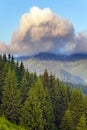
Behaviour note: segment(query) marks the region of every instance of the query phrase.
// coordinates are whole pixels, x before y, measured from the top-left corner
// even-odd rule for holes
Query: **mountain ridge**
[[[78,53],[76,54],[66,55],[56,54],[52,53],[42,52],[43,53],[39,53],[35,55],[31,56],[25,55],[27,56],[19,56],[14,58],[17,60],[26,60],[32,58],[36,58],[42,60],[51,60],[49,59],[58,60],[64,60],[69,61],[76,60],[80,60],[87,59],[87,54],[83,53],[85,54]]]
[[[39,53],[39,54],[29,57],[30,56],[19,58],[19,62],[22,58],[23,63],[24,61],[24,66],[30,70],[28,71],[34,72],[36,71],[38,75],[43,73],[45,69],[47,69],[49,74],[52,72],[52,73],[62,81],[63,79],[63,81],[75,84],[78,84],[87,85],[87,54],[79,54],[67,55],[69,56],[65,55],[58,55],[50,53]]]

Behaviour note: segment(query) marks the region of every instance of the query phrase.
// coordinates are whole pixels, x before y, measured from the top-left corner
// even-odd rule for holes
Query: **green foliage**
[[[69,108],[72,112],[73,113],[74,125],[77,125],[79,119],[84,111],[84,107],[83,102],[84,104],[83,100],[83,96],[81,92],[81,90],[80,92],[77,88],[73,90],[71,96],[71,98],[69,104]]]
[[[27,97],[28,92],[29,88],[29,82],[27,78],[27,74],[29,73],[25,72],[22,78],[22,80],[20,84],[20,89],[21,93],[22,103],[24,103]]]
[[[10,122],[4,117],[0,117],[0,130],[25,130],[25,129]]]
[[[43,75],[42,76],[42,80],[44,88],[50,87],[49,86],[49,78],[47,70],[45,70]]]
[[[87,96],[84,96],[83,105],[84,103],[83,107],[84,105],[84,113],[87,119]]]
[[[26,127],[29,128],[31,129],[29,130],[43,130],[43,125],[42,118],[43,120],[42,114],[42,110],[40,108],[40,103],[38,99],[37,92],[36,88],[37,89],[38,88],[33,87],[31,88],[30,89],[28,95],[28,96],[27,100],[26,100],[24,105],[22,109],[21,115],[21,119],[19,120],[21,120],[21,124]]]
[[[77,125],[77,129],[75,130],[87,130],[87,123],[86,119],[85,114],[82,114],[81,118],[79,119],[79,123]]]
[[[49,98],[48,101],[46,100],[47,96],[45,92],[41,81],[39,79],[36,83],[36,85],[34,87],[30,88],[29,92],[28,97],[22,109],[21,118],[21,124],[22,124],[26,127],[31,129],[29,130],[44,130],[44,129],[48,130],[53,129],[55,130],[54,121],[54,117],[51,104]]]
[[[22,80],[23,74],[24,76],[24,70],[25,72],[24,67],[24,65],[22,61],[21,62],[19,67],[18,76],[19,74],[18,78],[19,76],[19,81]]]
[[[49,76],[47,70],[45,70],[43,74],[38,77],[36,73],[31,73],[27,70],[25,70],[23,62],[17,62],[17,64],[14,60],[14,57],[9,54],[7,58],[5,54],[4,55],[0,55],[0,116],[4,115],[6,117],[1,117],[0,120],[0,130],[25,130],[21,127],[16,125],[20,125],[20,124],[26,128],[26,130],[85,130],[87,129],[86,123],[87,117],[87,95],[84,96],[82,92],[77,89],[73,89],[68,85],[63,82],[61,82],[57,79],[56,79],[54,75],[50,74]]]
[[[3,114],[7,117],[5,118],[9,119],[10,121],[17,122],[18,120],[20,107],[21,105],[20,93],[18,87],[17,88],[18,83],[17,85],[17,79],[14,71],[11,71],[9,70],[5,79],[5,82],[3,87],[3,91],[2,95],[3,93],[2,100],[2,110]]]
[[[2,59],[5,64],[7,61],[6,53],[5,55],[4,53]]]
[[[56,115],[55,113],[56,119],[56,124],[58,128],[60,125],[65,112],[65,111],[67,108],[69,102],[70,94],[69,96],[70,91],[68,87],[67,88],[63,82],[62,83],[58,84],[60,83],[57,84],[57,89],[55,89],[56,95],[57,96],[54,96],[56,101],[54,107],[55,105],[55,107]]]
[[[71,111],[69,109],[65,111],[64,118],[63,116],[62,122],[60,126],[61,130],[75,130],[74,124]]]

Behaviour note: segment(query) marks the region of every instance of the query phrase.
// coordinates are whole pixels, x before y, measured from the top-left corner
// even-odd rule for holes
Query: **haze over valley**
[[[17,57],[17,59],[15,60],[23,61],[26,68],[27,69],[31,72],[37,72],[38,75],[42,74],[46,68],[48,70],[49,74],[51,73],[53,74],[62,81],[63,79],[63,81],[71,83],[75,85],[75,84],[86,85],[87,85],[87,55],[85,54],[76,54],[68,56],[66,55],[57,55],[50,53],[40,53],[34,56],[29,57],[27,56]]]

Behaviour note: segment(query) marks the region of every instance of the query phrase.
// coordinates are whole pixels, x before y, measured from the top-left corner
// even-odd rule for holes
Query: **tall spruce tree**
[[[79,121],[77,125],[77,129],[75,130],[87,130],[87,123],[85,115],[86,114],[82,114],[81,119],[80,117]]]
[[[10,68],[10,64],[8,62],[4,63],[2,59],[0,62],[0,104],[2,101],[1,102],[2,98],[2,89],[4,85],[4,81],[9,68]]]
[[[71,96],[71,98],[69,104],[69,108],[72,112],[73,114],[74,124],[76,127],[77,124],[79,119],[84,111],[84,105],[83,100],[83,96],[81,92],[82,91],[80,91],[76,88],[74,89],[73,90]]]
[[[18,122],[19,115],[20,105],[21,103],[20,92],[17,86],[18,86],[17,81],[17,79],[14,71],[11,71],[9,70],[5,79],[5,82],[3,87],[3,91],[2,95],[3,93],[2,100],[2,109],[3,113],[7,119],[8,119],[13,122]]]
[[[43,121],[42,111],[40,107],[40,102],[38,100],[37,91],[36,93],[36,89],[37,88],[33,87],[31,88],[30,89],[28,95],[28,97],[26,101],[25,102],[25,103],[22,108],[20,121],[21,125],[22,125],[28,129],[33,130],[43,130],[43,124],[42,119]]]
[[[27,100],[26,100],[24,105],[22,109],[21,116],[21,124],[23,124],[23,125],[31,130],[51,130],[51,129],[55,130],[54,119],[54,115],[51,103],[49,99],[49,98],[44,90],[42,83],[40,80],[38,80],[35,85],[35,86],[30,88]]]
[[[45,70],[43,75],[42,76],[42,80],[44,88],[48,88],[49,86],[49,78],[47,70]]]
[[[67,108],[69,101],[70,96],[69,96],[68,92],[69,94],[69,90],[64,82],[62,82],[59,87],[61,88],[58,89],[59,93],[58,107],[59,105],[58,109],[59,121],[61,124],[61,121],[65,112],[65,111]]]
[[[7,61],[7,58],[6,53],[5,55],[4,53],[2,58],[4,63],[8,62]]]
[[[22,81],[20,83],[20,89],[21,93],[22,103],[24,103],[27,97],[30,85],[29,87],[29,83],[28,79],[27,75],[28,77],[28,72],[26,70],[22,78]]]
[[[66,109],[64,116],[62,120],[62,122],[60,126],[60,129],[63,130],[75,130],[75,128],[73,120],[71,111],[68,109],[67,111]]]
[[[55,76],[54,76],[51,74],[50,73],[49,80],[49,86],[48,90],[50,98],[52,105],[55,117],[55,123],[57,127],[58,121],[58,116],[59,118],[58,111],[58,106],[59,108],[58,104],[59,106],[58,101],[59,97],[58,88],[58,83],[56,79],[55,80]]]
[[[2,88],[4,84],[4,63],[1,59],[0,61],[0,103],[1,105],[2,92]]]
[[[84,113],[87,119],[87,95],[85,95],[84,98]]]
[[[19,66],[19,71],[18,75],[19,79],[19,83],[21,81],[24,74],[25,69],[24,66],[23,62],[22,60]]]

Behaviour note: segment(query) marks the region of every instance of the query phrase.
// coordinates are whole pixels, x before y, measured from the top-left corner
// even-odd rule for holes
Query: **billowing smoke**
[[[59,54],[64,54],[83,53],[87,53],[87,35],[81,33],[75,34],[75,30],[72,24],[69,20],[61,18],[61,17],[55,14],[48,8],[44,9],[39,9],[38,7],[34,7],[29,10],[31,11],[27,13],[22,16],[20,22],[20,26],[12,35],[12,37],[11,42],[9,46],[6,46],[2,44],[0,44],[0,51],[2,50],[7,52],[9,51],[18,55],[32,55],[36,54],[40,52],[51,52]]]
[[[76,37],[76,43],[75,46],[76,44],[74,51],[73,49],[74,53],[87,53],[87,34],[85,33],[78,33]]]
[[[2,54],[10,52],[9,47],[7,44],[6,46],[4,42],[0,42],[0,54]]]

